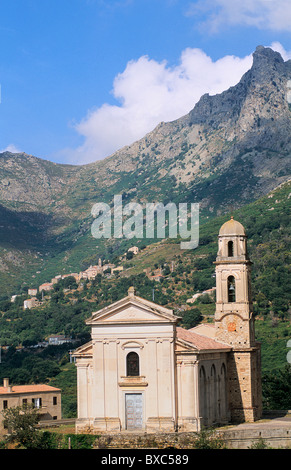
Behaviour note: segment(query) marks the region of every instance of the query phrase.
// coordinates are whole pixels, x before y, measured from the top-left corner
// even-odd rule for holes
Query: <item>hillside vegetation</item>
[[[5,346],[29,346],[45,340],[51,334],[63,334],[81,342],[88,338],[89,331],[85,321],[93,312],[127,295],[128,287],[135,285],[137,295],[156,302],[173,309],[176,314],[183,317],[184,312],[197,308],[204,317],[204,321],[211,321],[215,308],[214,299],[210,296],[200,297],[194,305],[186,302],[196,293],[215,287],[214,266],[217,250],[217,236],[220,227],[229,217],[221,216],[202,225],[200,229],[200,244],[195,250],[181,250],[176,240],[166,239],[146,246],[144,240],[140,251],[129,260],[123,259],[118,261],[125,267],[121,274],[98,276],[92,281],[87,280],[77,284],[74,279],[71,287],[68,279],[59,281],[52,292],[44,297],[41,306],[30,309],[23,309],[23,302],[28,297],[26,293],[18,296],[14,302],[10,302],[10,297],[2,298],[0,305],[0,345]],[[252,286],[258,339],[263,340],[263,368],[267,370],[282,365],[286,362],[287,347],[285,343],[291,338],[290,321],[290,183],[285,183],[265,197],[234,212],[234,217],[243,223],[248,235],[248,244],[250,257],[253,263],[252,272]],[[158,269],[162,274],[160,282],[149,279],[144,270],[148,269],[149,276]],[[133,240],[132,244],[138,244],[141,240]]]

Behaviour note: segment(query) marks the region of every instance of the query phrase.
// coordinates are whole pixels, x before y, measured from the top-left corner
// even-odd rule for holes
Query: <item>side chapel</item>
[[[232,422],[255,421],[261,417],[260,344],[255,341],[250,279],[251,264],[247,252],[247,237],[243,226],[232,218],[221,226],[218,238],[218,252],[216,260],[216,308],[214,324],[202,324],[187,330],[177,325],[180,319],[171,310],[137,296],[133,287],[129,289],[128,296],[93,314],[86,323],[91,326],[91,341],[75,350],[74,355],[76,359],[78,396],[78,417],[76,421],[76,432],[111,433],[132,430],[146,432],[199,431],[201,427]]]

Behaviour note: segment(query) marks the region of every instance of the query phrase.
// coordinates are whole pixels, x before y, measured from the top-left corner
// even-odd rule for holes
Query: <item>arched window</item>
[[[210,410],[210,424],[211,424],[217,421],[217,407],[218,403],[217,394],[217,377],[215,365],[213,364],[211,368],[210,379],[210,401],[211,405]]]
[[[203,365],[200,369],[200,375],[199,392],[200,398],[199,402],[200,408],[200,417],[201,415],[203,425],[206,426],[208,423],[208,417],[209,419],[208,412],[209,414],[208,405],[209,393],[206,375]]]
[[[227,281],[228,295],[228,302],[234,302],[236,301],[235,286],[235,280],[234,276],[229,276]]]
[[[229,241],[228,244],[228,257],[232,257],[234,256],[233,249],[233,241]]]
[[[221,373],[219,385],[219,391],[220,411],[220,421],[224,423],[227,419],[227,391],[226,368],[224,363],[223,362],[221,369]]]
[[[126,360],[127,376],[139,376],[139,355],[135,352],[129,352],[127,355]]]

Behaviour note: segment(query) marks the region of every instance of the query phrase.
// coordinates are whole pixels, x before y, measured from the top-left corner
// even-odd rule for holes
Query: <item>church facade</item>
[[[260,346],[255,340],[251,297],[250,270],[251,265],[247,252],[247,239],[243,226],[232,218],[221,227],[218,238],[218,253],[216,261],[216,308],[214,324],[202,324],[187,330],[179,326],[180,318],[174,315],[172,310],[158,305],[137,296],[133,287],[129,289],[128,296],[93,314],[87,322],[91,327],[91,341],[74,351],[76,360],[78,396],[78,416],[76,423],[76,432],[111,433],[127,430],[147,432],[199,431],[202,427],[233,422],[254,421],[261,417]]]

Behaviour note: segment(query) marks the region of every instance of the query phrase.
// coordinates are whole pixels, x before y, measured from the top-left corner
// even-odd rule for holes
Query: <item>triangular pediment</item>
[[[179,318],[172,314],[172,310],[163,307],[134,295],[130,295],[103,309],[92,314],[92,317],[86,322],[88,325],[101,324],[105,324],[134,323],[176,323]]]

